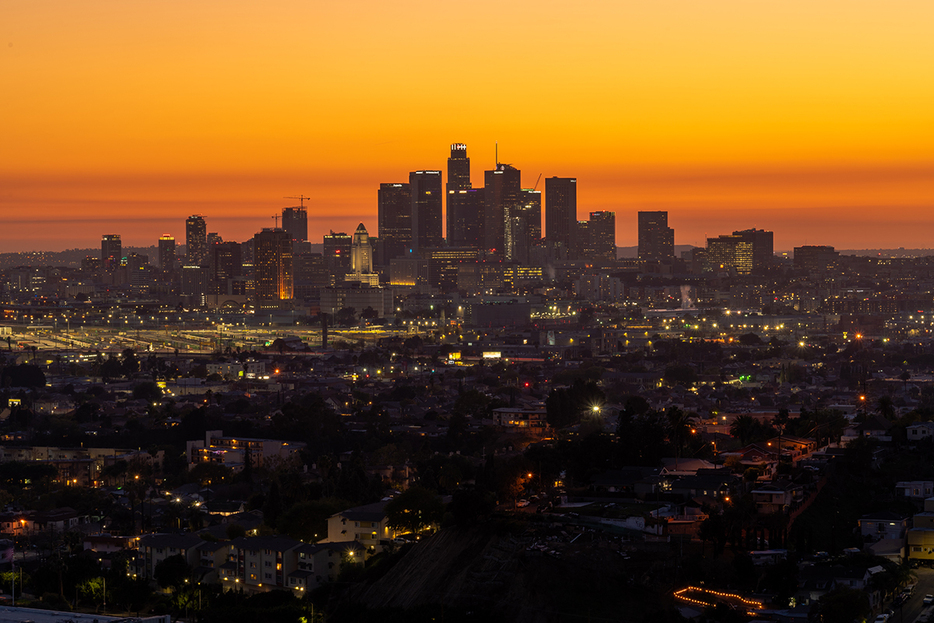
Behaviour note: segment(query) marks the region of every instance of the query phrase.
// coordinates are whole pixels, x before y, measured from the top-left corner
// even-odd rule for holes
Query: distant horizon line
[[[841,254],[896,252],[929,252],[934,256],[934,247],[875,247],[853,248],[837,248],[832,245],[812,244],[803,244],[799,247],[812,246],[829,246]],[[45,249],[26,251],[12,251],[0,252],[0,256],[39,254],[55,254],[84,252],[101,250],[99,246],[90,247],[75,247],[58,250]],[[135,249],[151,249],[158,250],[158,244],[146,245],[129,244],[122,247],[126,250]],[[639,245],[616,245],[617,253],[621,250],[637,250]],[[674,247],[684,250],[704,247],[691,244],[675,244]],[[773,249],[773,256],[785,253],[793,253],[795,246],[790,249]],[[304,241],[313,246],[323,246],[323,242]],[[178,242],[175,248],[186,247],[185,242]],[[225,240],[223,242],[236,242],[241,245],[247,241]],[[375,239],[379,236],[370,236]]]

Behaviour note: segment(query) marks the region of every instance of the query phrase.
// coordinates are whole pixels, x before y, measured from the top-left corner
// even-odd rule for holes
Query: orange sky
[[[405,180],[409,170],[444,167],[450,142],[467,142],[476,186],[493,163],[493,143],[499,141],[501,160],[521,168],[528,187],[540,174],[578,177],[580,214],[606,208],[617,212],[618,244],[634,245],[638,209],[668,209],[678,244],[703,244],[703,237],[754,226],[774,230],[777,250],[807,243],[852,247],[931,247],[934,222],[934,4],[930,0],[674,1],[476,1],[468,3],[411,1],[126,1],[3,0],[0,12],[0,251],[98,246],[102,233],[121,233],[126,244],[150,245],[165,231],[183,240],[185,216],[200,212],[225,239],[246,240],[300,193],[312,196],[309,215],[313,242],[329,229],[352,230],[361,219],[376,234],[376,190],[380,182]]]

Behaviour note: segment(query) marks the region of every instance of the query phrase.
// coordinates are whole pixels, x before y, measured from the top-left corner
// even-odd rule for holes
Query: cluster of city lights
[[[690,586],[674,592],[675,597],[684,601],[698,605],[705,606],[711,606],[711,602],[701,600],[686,596],[685,593],[692,592],[697,592],[723,599],[730,599],[739,601],[746,606],[756,610],[764,609],[764,605],[761,601],[744,598],[743,596],[733,593],[721,592],[699,587]],[[756,613],[752,611],[747,611],[748,615],[755,616]]]

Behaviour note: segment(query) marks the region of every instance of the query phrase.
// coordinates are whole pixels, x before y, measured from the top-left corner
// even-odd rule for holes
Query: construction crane
[[[299,199],[300,201],[300,207],[304,209],[304,207],[303,203],[304,199],[310,199],[310,197],[308,196],[301,195],[297,196],[288,196],[283,198],[292,199]]]
[[[535,191],[537,188],[538,184],[539,184],[543,174],[541,172],[532,190]]]

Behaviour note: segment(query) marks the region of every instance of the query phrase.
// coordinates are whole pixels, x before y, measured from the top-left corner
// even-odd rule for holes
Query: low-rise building
[[[249,460],[254,468],[268,466],[273,462],[285,460],[297,455],[307,444],[300,442],[253,438],[233,437],[225,437],[222,430],[206,431],[204,440],[188,441],[186,447],[189,469],[202,462],[211,462],[224,465],[236,471],[241,471]]]
[[[895,487],[897,496],[911,499],[919,502],[925,500],[934,496],[934,481],[898,481]]]
[[[216,569],[225,590],[240,589],[252,593],[289,588],[286,578],[297,569],[297,560],[296,549],[302,546],[302,542],[283,536],[254,536],[237,538],[226,543],[226,561]]]
[[[389,528],[385,508],[387,501],[381,501],[371,504],[347,509],[331,516],[328,520],[328,536],[322,543],[344,543],[350,541],[355,541],[367,548],[368,552],[372,552],[381,545],[381,541],[387,541],[393,539],[397,534],[395,530]]]
[[[151,534],[140,537],[138,544],[138,553],[135,559],[131,564],[132,571],[136,577],[147,578],[152,578],[157,565],[171,556],[181,555],[192,568],[197,567],[199,560],[197,547],[203,542],[201,538],[195,535],[173,534]]]
[[[288,588],[301,592],[314,589],[324,583],[336,580],[343,564],[357,564],[363,562],[366,554],[365,549],[362,545],[354,541],[311,544],[304,544],[295,549],[295,554],[297,558],[296,569],[288,575]]]

